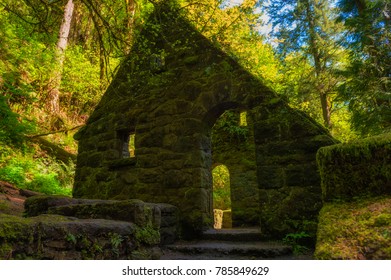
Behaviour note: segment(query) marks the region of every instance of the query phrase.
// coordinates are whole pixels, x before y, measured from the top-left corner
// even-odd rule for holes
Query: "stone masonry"
[[[318,124],[305,114],[288,106],[286,102],[244,69],[238,62],[215,46],[207,39],[197,32],[172,4],[164,2],[156,6],[154,12],[137,38],[132,50],[86,125],[74,137],[80,141],[73,195],[77,198],[127,200],[136,199],[152,203],[167,203],[177,206],[180,211],[181,231],[182,237],[192,237],[213,226],[212,191],[212,167],[216,164],[224,164],[229,168],[231,177],[232,217],[234,226],[260,226],[263,233],[271,237],[278,238],[290,232],[306,231],[312,233],[316,232],[316,221],[321,202],[320,180],[316,164],[316,152],[320,147],[334,144],[335,140]],[[246,111],[248,120],[246,138],[229,142],[229,137],[222,132],[215,142],[212,138],[212,130],[217,119],[228,109],[238,113]],[[127,149],[134,134],[135,156],[131,156]]]

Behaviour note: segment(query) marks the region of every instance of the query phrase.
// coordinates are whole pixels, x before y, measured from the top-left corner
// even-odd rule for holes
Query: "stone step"
[[[181,241],[172,245],[168,245],[163,248],[163,255],[161,259],[292,259],[292,247],[276,242],[241,242],[219,241],[203,241],[189,241],[191,242]]]
[[[203,240],[212,240],[229,241],[235,242],[258,241],[264,241],[265,239],[261,232],[260,228],[233,228],[231,229],[209,229],[203,232],[202,237]]]

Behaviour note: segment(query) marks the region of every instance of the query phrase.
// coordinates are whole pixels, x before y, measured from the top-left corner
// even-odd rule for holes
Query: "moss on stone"
[[[40,195],[38,196],[33,196],[29,198],[25,201],[25,215],[30,217],[33,216],[37,216],[41,214],[47,213],[47,211],[50,207],[69,204],[73,201],[71,197],[56,195]]]
[[[373,196],[391,193],[391,134],[387,134],[344,144],[340,144],[321,148],[317,154],[317,160],[321,177],[323,198],[326,202],[335,199],[341,199],[348,200],[357,197],[361,197],[371,195]]]
[[[315,254],[316,259],[391,259],[391,196],[366,199],[362,199],[351,202],[332,202],[325,204],[320,213]]]
[[[132,259],[134,254],[140,251],[144,252],[142,256],[146,259],[150,259],[155,253],[155,247],[160,241],[159,231],[151,226],[143,227],[139,227],[133,224],[126,222],[103,220],[91,220],[85,219],[81,220],[69,217],[65,217],[56,215],[45,215],[29,218],[24,218],[7,215],[0,215],[0,259]]]

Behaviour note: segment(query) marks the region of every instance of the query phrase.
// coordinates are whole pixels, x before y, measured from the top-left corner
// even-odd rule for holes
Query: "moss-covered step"
[[[160,250],[158,246],[160,239],[159,231],[150,227],[146,227],[142,228],[132,223],[121,221],[115,221],[99,219],[80,219],[55,215],[44,215],[28,218],[24,218],[2,214],[0,217],[0,259],[156,259],[160,257]]]
[[[111,200],[75,199],[69,197],[57,196],[42,196],[29,197],[25,202],[26,216],[36,216],[40,214],[53,214],[71,217],[75,217],[81,219],[105,219],[131,222],[141,227],[151,227],[160,230],[162,244],[168,244],[172,243],[177,239],[178,233],[179,215],[178,208],[169,204],[159,203],[145,203],[140,200],[125,200],[121,201]]]

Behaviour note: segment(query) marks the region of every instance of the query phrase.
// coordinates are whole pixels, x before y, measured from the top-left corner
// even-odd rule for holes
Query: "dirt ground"
[[[11,184],[7,182],[0,181],[0,213],[19,216],[23,216],[24,208],[24,203],[27,197],[38,194],[27,190],[22,190]]]

